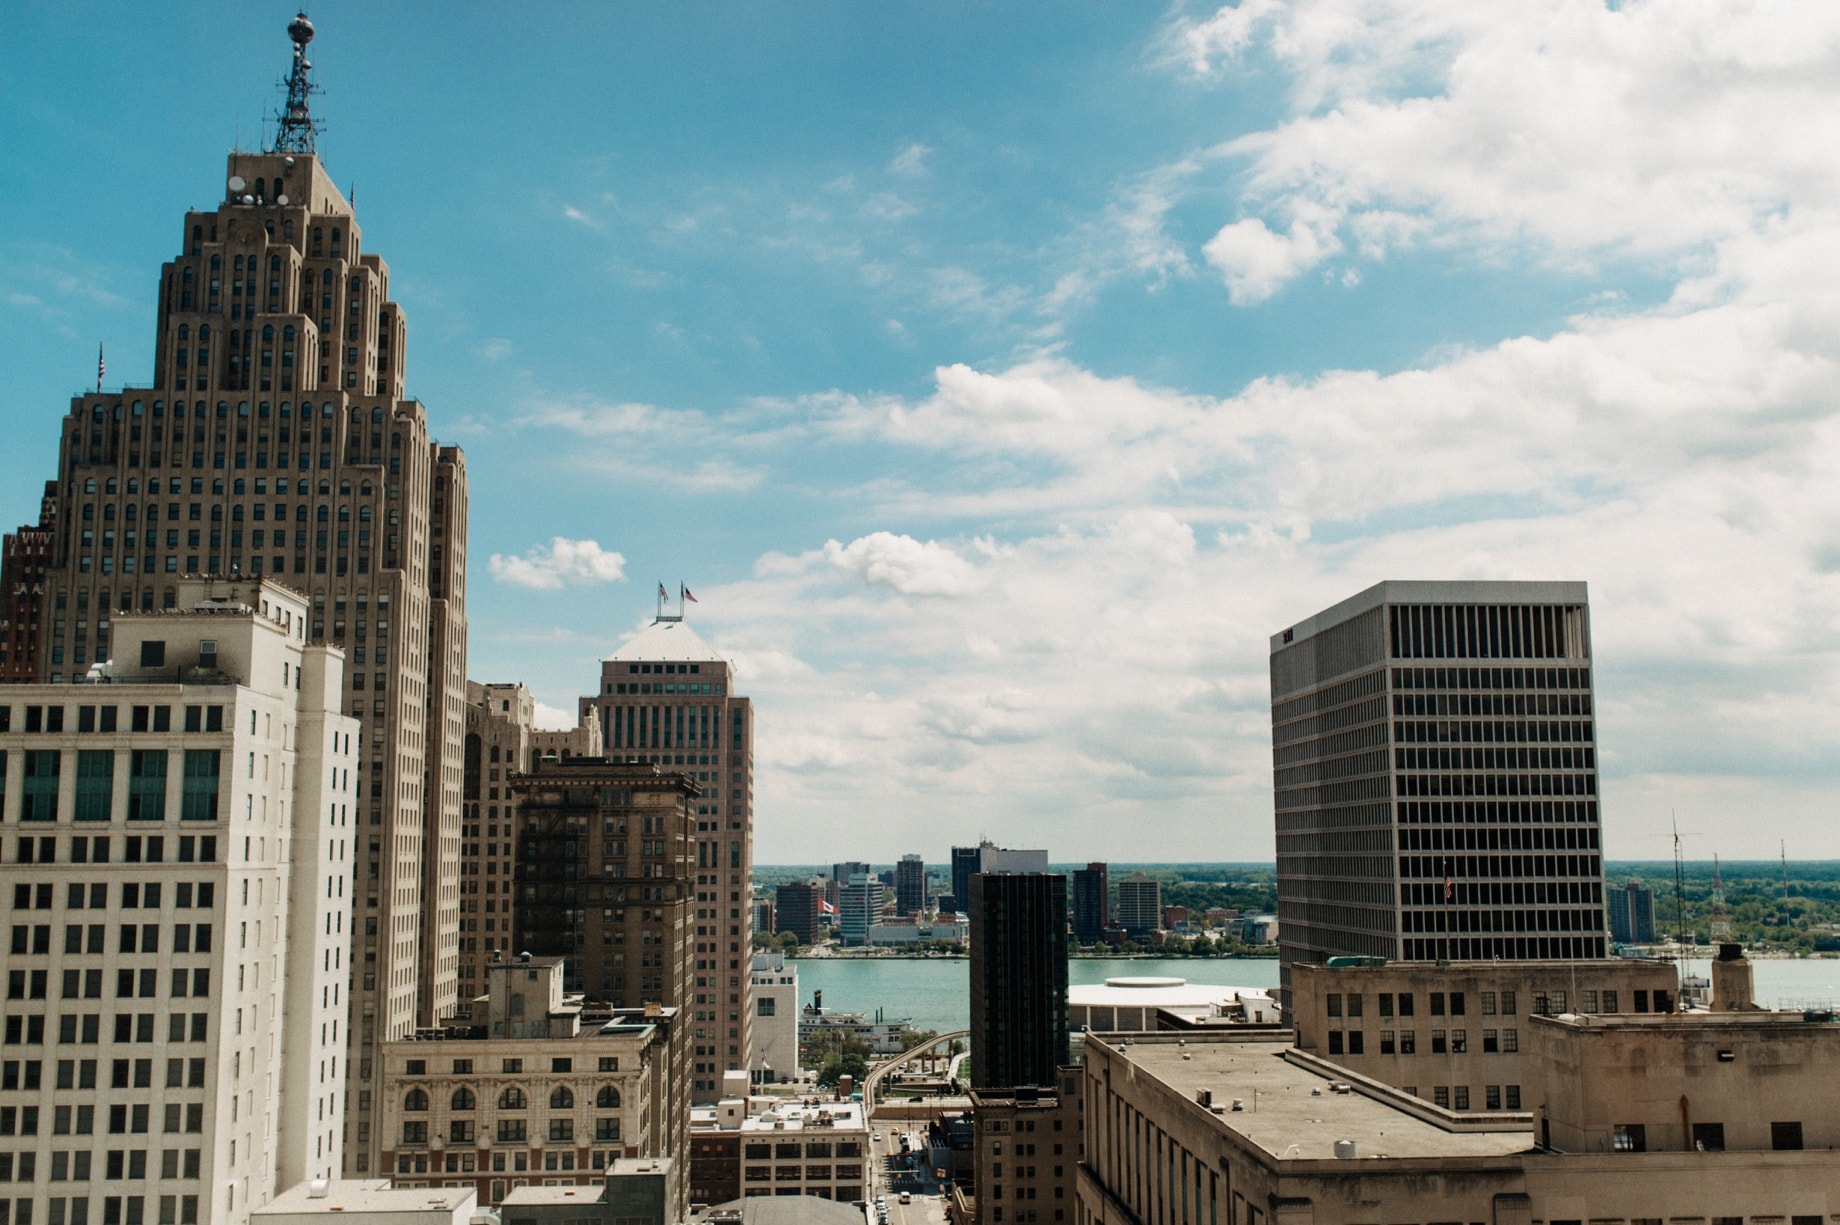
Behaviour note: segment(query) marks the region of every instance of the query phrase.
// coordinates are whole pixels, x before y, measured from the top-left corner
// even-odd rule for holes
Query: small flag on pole
[[[1445,900],[1449,902],[1454,900],[1454,879],[1448,875],[1445,882]]]
[[[699,602],[695,596],[691,593],[687,587],[680,584],[680,588],[682,599],[691,602]]]
[[[668,600],[668,591],[665,585],[661,582],[658,589],[658,598],[661,600]]]
[[[106,369],[103,344],[99,341],[97,384],[97,391],[101,392],[105,375]]]

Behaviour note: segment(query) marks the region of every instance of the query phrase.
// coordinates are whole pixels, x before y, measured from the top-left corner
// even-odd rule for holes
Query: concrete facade
[[[750,1070],[761,1078],[780,1082],[794,1078],[799,1068],[799,993],[797,964],[787,964],[781,954],[754,954],[751,962],[752,996],[754,1005],[755,1063]]]
[[[1592,663],[1586,586],[1561,582],[1385,582],[1272,636],[1270,661],[1281,965],[1284,986],[1291,966],[1354,953],[1396,960],[1591,959],[1608,953],[1598,807]]]
[[[471,1025],[430,1029],[385,1047],[384,1153],[398,1187],[468,1187],[482,1204],[498,1204],[519,1186],[586,1187],[599,1184],[611,1164],[621,1158],[656,1157],[687,1162],[688,1101],[680,1065],[683,1015],[677,1008],[592,1009],[577,995],[564,994],[564,970],[558,958],[503,960],[488,969],[489,990]],[[675,1205],[681,1217],[688,1200]]]
[[[1528,1029],[1540,1051],[1528,1097],[1541,1104],[1534,1113],[1466,1118],[1290,1049],[1273,1038],[1227,1034],[1088,1039],[1083,1067],[1087,1129],[1079,1189],[1080,1222],[1212,1221],[1256,1225],[1465,1222],[1522,1225],[1772,1222],[1819,1225],[1840,1210],[1840,1168],[1824,1148],[1840,1109],[1822,1088],[1840,1039],[1840,1026],[1791,1016],[1675,1014],[1645,1016],[1534,1018]],[[1661,1141],[1677,1142],[1683,1100],[1691,1121],[1726,1122],[1723,1150],[1619,1146],[1618,1130],[1647,1120]]]
[[[308,601],[273,582],[179,579],[174,612],[118,614],[112,643],[119,661],[97,669],[87,684],[13,686],[0,691],[0,808],[9,818],[0,891],[11,903],[0,1115],[0,1158],[12,1220],[144,1219],[234,1225],[292,1183],[337,1174],[341,1161],[349,914],[360,724],[340,711],[344,659],[338,648],[309,641]]]
[[[980,1220],[1037,1221],[1073,1221],[1083,1122],[1078,1067],[1059,1068],[1055,1084],[1038,1089],[974,1090],[971,1094],[974,1134],[974,1195]]]
[[[1536,1103],[1527,1092],[1536,1079],[1538,1056],[1530,1038],[1532,1018],[1574,1012],[1597,1015],[1670,1013],[1679,1005],[1678,970],[1671,961],[1614,958],[1580,962],[1394,963],[1372,967],[1293,966],[1290,1018],[1297,1048],[1455,1111],[1531,1110]]]
[[[732,666],[679,617],[661,617],[603,661],[598,693],[580,698],[581,711],[596,710],[609,759],[658,765],[669,772],[681,770],[699,785],[693,818],[693,999],[693,1091],[699,1103],[716,1099],[724,1071],[750,1067],[752,1049],[748,964],[752,935],[748,913],[752,893],[753,771],[753,711],[749,699],[736,693]]]

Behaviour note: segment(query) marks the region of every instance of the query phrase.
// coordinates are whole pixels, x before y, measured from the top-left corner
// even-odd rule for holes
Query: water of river
[[[963,959],[881,959],[823,958],[797,960],[802,1004],[811,1000],[814,990],[822,990],[824,1006],[832,1011],[883,1013],[886,1020],[909,1019],[916,1027],[947,1031],[968,1027],[968,962]],[[1236,987],[1275,989],[1279,980],[1277,959],[1074,959],[1069,961],[1069,983],[1088,986],[1118,976],[1165,976]],[[1753,962],[1759,1002],[1768,1007],[1834,1007],[1840,1004],[1840,959],[1796,959]],[[1709,976],[1709,962],[1685,962],[1685,973]]]

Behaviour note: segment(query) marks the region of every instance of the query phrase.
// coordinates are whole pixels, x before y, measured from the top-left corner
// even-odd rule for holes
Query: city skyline
[[[1271,776],[1265,636],[1379,579],[1578,579],[1593,585],[1606,856],[1664,859],[1670,810],[1679,810],[1689,858],[1840,855],[1825,812],[1840,724],[1830,709],[1840,498],[1833,492],[1832,309],[1817,277],[1839,233],[1822,189],[1840,167],[1817,125],[1840,88],[1835,17],[1763,5],[1747,18],[1569,5],[1542,14],[1376,4],[1330,32],[1317,5],[1239,7],[928,15],[785,6],[713,21],[567,7],[523,16],[314,6],[322,156],[393,268],[416,353],[407,393],[429,403],[433,436],[466,447],[473,495],[470,678],[525,682],[561,723],[592,668],[650,620],[655,584],[692,589],[692,622],[729,659],[759,711],[760,862],[822,862],[831,843],[892,863],[925,820],[936,844],[1051,845],[1072,859],[1271,860]],[[17,7],[0,16],[0,111],[15,187],[0,204],[0,328],[18,440],[1,459],[11,523],[31,521],[69,395],[94,385],[97,340],[107,343],[109,387],[150,381],[150,295],[186,207],[211,204],[224,146],[260,147],[288,8],[179,8],[107,14]]]

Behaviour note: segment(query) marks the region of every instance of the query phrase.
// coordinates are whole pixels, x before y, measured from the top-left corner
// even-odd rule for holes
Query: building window
[[[1432,1030],[1431,1035],[1431,1053],[1447,1053],[1448,1047],[1446,1030]]]
[[[106,822],[110,820],[114,770],[114,754],[112,750],[79,750],[77,765],[78,770],[73,818],[77,820]]]
[[[1450,1105],[1450,1091],[1448,1086],[1436,1086],[1433,1090],[1433,1099],[1436,1106],[1448,1109]]]
[[[164,819],[164,803],[166,791],[168,756],[166,749],[154,750],[135,750],[131,752],[130,767],[128,821],[160,821]]]
[[[181,814],[181,820],[215,820],[217,815],[220,763],[219,750],[186,749],[185,754]]]
[[[1620,1152],[1647,1152],[1645,1129],[1645,1124],[1617,1124],[1612,1129],[1613,1150]]]
[[[1501,1109],[1501,1090],[1499,1085],[1490,1085],[1485,1087],[1485,1109],[1492,1111]]]
[[[1799,1150],[1804,1148],[1801,1122],[1771,1122],[1772,1149],[1780,1151]]]
[[[56,821],[57,809],[61,754],[55,750],[28,750],[23,753],[24,767],[20,819],[24,821]]]
[[[1507,1085],[1505,1089],[1505,1107],[1510,1110],[1521,1110],[1521,1098],[1520,1085]]]

